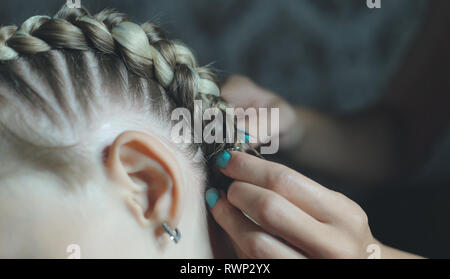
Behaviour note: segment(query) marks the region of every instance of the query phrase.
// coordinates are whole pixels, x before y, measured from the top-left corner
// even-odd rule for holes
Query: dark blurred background
[[[213,62],[223,79],[232,72],[247,75],[263,86],[277,92],[291,102],[305,105],[331,112],[351,112],[369,106],[379,99],[422,24],[429,1],[421,0],[408,0],[382,1],[382,8],[370,10],[366,6],[366,0],[294,0],[290,1],[256,0],[140,0],[130,1],[82,0],[81,3],[94,13],[106,7],[113,7],[132,16],[139,23],[150,19],[159,23],[169,32],[170,37],[180,39],[193,48],[202,64]],[[328,187],[342,192],[359,203],[367,212],[374,235],[381,241],[392,246],[428,257],[449,257],[450,239],[450,203],[447,199],[450,195],[450,129],[435,147],[428,161],[421,170],[404,179],[401,183],[377,185],[354,185],[335,181],[311,174],[314,178]],[[20,24],[30,16],[38,14],[53,14],[67,1],[59,0],[26,1],[22,0],[1,0],[0,25]]]

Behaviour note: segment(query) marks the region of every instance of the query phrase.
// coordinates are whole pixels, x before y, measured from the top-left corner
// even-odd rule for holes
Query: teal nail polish
[[[239,131],[243,134],[244,134],[244,137],[245,143],[249,143],[250,141],[250,136],[248,130],[244,129],[236,129]]]
[[[230,153],[226,151],[221,151],[223,152],[219,153],[216,159],[216,163],[219,167],[225,169],[231,157],[231,155]]]
[[[206,191],[206,199],[208,206],[212,209],[216,204],[219,199],[219,194],[218,190],[214,188],[211,188]]]
[[[250,141],[250,136],[247,134],[245,134],[245,143],[249,143]]]

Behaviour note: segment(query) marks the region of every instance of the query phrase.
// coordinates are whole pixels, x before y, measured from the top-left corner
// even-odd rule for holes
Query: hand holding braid
[[[84,9],[75,9],[63,8],[55,17],[39,16],[32,17],[23,23],[19,29],[13,26],[7,26],[0,29],[0,61],[16,59],[22,54],[34,54],[48,51],[52,49],[87,50],[91,49],[108,54],[114,54],[120,56],[129,69],[141,77],[149,78],[154,77],[165,88],[171,87],[173,91],[191,89],[190,103],[200,94],[220,97],[220,91],[213,79],[213,75],[205,68],[198,67],[195,58],[189,49],[182,44],[167,40],[158,27],[151,23],[146,23],[140,26],[131,22],[122,14],[109,10],[103,11],[93,17]],[[177,75],[189,75],[192,82],[189,86],[177,84],[174,87],[174,80],[180,80]],[[176,99],[181,96],[172,96]]]

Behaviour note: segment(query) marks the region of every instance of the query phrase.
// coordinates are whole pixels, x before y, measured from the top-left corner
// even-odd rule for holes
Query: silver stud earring
[[[174,229],[176,230],[172,230],[166,223],[163,223],[162,226],[165,231],[169,234],[170,238],[170,239],[176,243],[178,243],[181,237],[181,234],[177,228]]]

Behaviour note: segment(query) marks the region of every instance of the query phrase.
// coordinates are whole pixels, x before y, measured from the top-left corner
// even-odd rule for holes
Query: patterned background
[[[410,41],[422,23],[427,4],[426,0],[382,0],[382,9],[372,11],[366,7],[365,0],[196,0],[183,1],[167,0],[139,0],[131,1],[81,0],[93,13],[107,7],[114,7],[133,16],[139,23],[153,18],[169,31],[171,37],[181,39],[194,49],[202,64],[213,62],[224,78],[231,73],[241,73],[249,76],[264,86],[277,92],[292,102],[307,105],[329,111],[351,111],[363,108],[375,102],[383,92],[383,88],[395,70]],[[358,185],[343,185],[327,180],[327,186],[340,190],[361,204],[368,213],[374,234],[382,241],[410,251],[433,257],[450,256],[445,247],[450,247],[450,225],[441,224],[442,220],[449,220],[450,208],[442,191],[448,191],[450,167],[450,133],[436,149],[430,161],[421,173],[400,185],[380,185],[376,188]],[[43,1],[1,0],[0,24],[19,24],[31,15],[40,14],[53,14],[65,1]],[[447,212],[443,218],[441,212]]]

